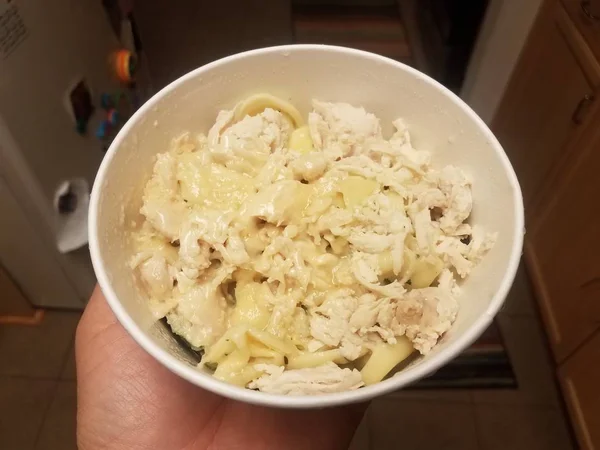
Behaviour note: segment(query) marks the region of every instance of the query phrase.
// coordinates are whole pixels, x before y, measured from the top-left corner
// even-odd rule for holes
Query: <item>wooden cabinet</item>
[[[524,195],[526,206],[532,206],[553,166],[554,162],[565,153],[589,120],[588,110],[600,80],[600,76],[589,68],[587,61],[582,61],[574,50],[577,41],[574,28],[566,23],[564,12],[552,2],[541,11],[493,122],[492,127],[508,155],[518,175]],[[534,220],[529,214],[527,219]]]
[[[556,360],[561,362],[600,326],[600,209],[596,206],[600,198],[600,134],[595,128],[581,140],[580,145],[573,154],[574,163],[570,167],[563,167],[561,180],[555,186],[538,219],[538,223],[528,236],[528,254],[530,270],[538,287],[538,294]],[[594,115],[593,120],[600,123],[600,115]]]
[[[600,120],[600,66],[589,46],[560,2],[548,0],[542,8],[493,122],[492,127],[505,149],[517,173],[525,198],[527,220],[526,254],[555,358],[560,363],[600,326],[600,281],[600,259],[594,256],[600,253],[600,244],[596,230],[600,228],[600,210],[589,206],[600,194],[600,138],[597,131]]]
[[[596,333],[591,339],[559,368],[559,377],[570,414],[573,419],[575,431],[582,450],[600,449],[600,392],[598,388],[598,381],[600,377],[600,333]]]
[[[525,254],[573,423],[582,449],[600,449],[600,305],[600,150],[600,21],[584,16],[581,0],[546,0],[536,20],[492,125],[516,170],[525,197],[527,230]]]

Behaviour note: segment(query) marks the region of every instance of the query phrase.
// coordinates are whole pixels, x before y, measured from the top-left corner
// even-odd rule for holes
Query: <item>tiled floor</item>
[[[73,338],[80,314],[71,312],[47,312],[41,325],[37,327],[29,327],[0,325],[0,450],[27,450],[31,449],[64,450],[76,449],[75,432],[76,389],[73,350]]]
[[[498,449],[525,450],[566,450],[575,448],[570,436],[552,374],[550,360],[533,304],[526,274],[521,270],[506,305],[499,318],[520,385],[518,390],[485,390],[399,392],[373,402],[353,441],[352,450],[383,450],[401,448],[412,450],[494,450]],[[0,450],[75,450],[75,421],[76,393],[73,337],[79,314],[50,312],[46,316],[41,326],[36,328],[0,326]]]

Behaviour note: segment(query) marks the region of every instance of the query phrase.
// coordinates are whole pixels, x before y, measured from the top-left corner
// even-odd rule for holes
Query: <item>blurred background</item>
[[[188,71],[223,56],[258,47],[296,43],[332,44],[362,49],[392,58],[426,73],[462,97],[497,134],[520,178],[527,210],[527,235],[523,263],[506,305],[493,327],[457,361],[414,388],[374,401],[353,442],[354,449],[393,449],[400,445],[412,449],[541,449],[600,448],[600,391],[596,381],[600,376],[600,268],[596,235],[600,214],[592,203],[600,193],[597,169],[600,165],[600,113],[596,99],[600,78],[600,0],[233,0],[214,2],[199,0],[146,1],[120,0],[0,0],[0,341],[0,449],[74,449],[75,374],[72,344],[75,327],[95,283],[87,246],[87,210],[90,188],[107,147],[127,118],[154,93]]]

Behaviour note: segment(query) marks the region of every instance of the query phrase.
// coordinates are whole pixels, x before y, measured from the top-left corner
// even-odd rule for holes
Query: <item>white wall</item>
[[[464,100],[489,124],[492,120],[528,35],[543,0],[491,0],[472,56],[461,95]]]

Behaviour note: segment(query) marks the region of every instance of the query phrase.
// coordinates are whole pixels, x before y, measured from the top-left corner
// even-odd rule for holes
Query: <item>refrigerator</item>
[[[95,284],[95,279],[87,247],[87,206],[89,191],[112,134],[118,131],[117,117],[123,102],[130,113],[137,105],[133,105],[135,93],[115,72],[112,62],[116,51],[123,50],[124,44],[109,7],[119,7],[113,3],[99,0],[54,0],[50,2],[31,0],[0,0],[0,263],[34,307],[80,309],[84,307]],[[103,125],[111,126],[115,129],[103,132]]]

